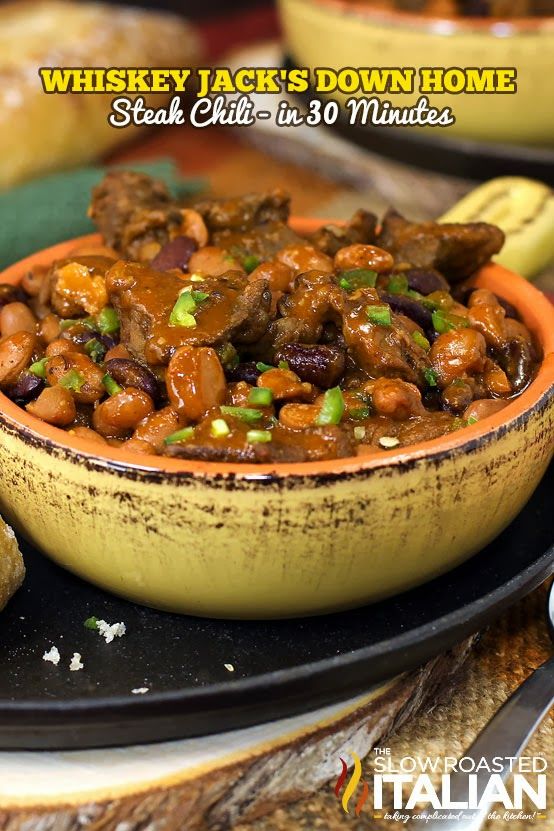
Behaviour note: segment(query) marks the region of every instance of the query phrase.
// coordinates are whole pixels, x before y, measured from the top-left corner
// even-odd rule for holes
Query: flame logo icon
[[[362,772],[361,762],[357,754],[352,750],[350,754],[354,761],[354,765],[352,773],[342,795],[341,804],[345,813],[349,814],[349,803],[357,788],[361,780]],[[335,797],[339,798],[340,793],[348,774],[348,767],[346,761],[340,756],[340,760],[342,768],[334,788]],[[355,807],[355,815],[359,816],[367,800],[369,793],[369,787],[366,781],[362,781],[362,790]]]

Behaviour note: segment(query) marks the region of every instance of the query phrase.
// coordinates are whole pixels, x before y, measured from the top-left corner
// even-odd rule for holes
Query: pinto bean
[[[132,358],[127,348],[124,344],[120,343],[110,348],[103,359],[107,362],[113,360],[122,358],[127,359]],[[104,335],[100,340],[104,343]]]
[[[338,347],[329,345],[317,345],[287,344],[277,352],[275,361],[287,361],[289,367],[302,381],[310,383],[325,390],[335,385],[344,373],[346,360],[345,351]]]
[[[277,260],[264,262],[257,266],[249,275],[249,281],[253,281],[259,279],[266,279],[272,293],[282,293],[288,290],[294,277],[294,272],[292,268],[284,263]]]
[[[373,405],[378,414],[387,416],[397,421],[403,421],[413,416],[420,416],[425,414],[425,409],[422,404],[420,391],[415,385],[402,380],[382,377],[375,381],[372,391],[372,399]]]
[[[69,353],[76,352],[76,345],[71,341],[65,338],[58,338],[48,344],[45,355],[48,357],[52,357]]]
[[[0,388],[4,389],[15,383],[19,375],[30,363],[38,340],[34,334],[27,332],[18,332],[0,340]]]
[[[211,408],[225,403],[226,385],[224,372],[215,349],[208,347],[200,347],[184,346],[177,350],[170,361],[166,376],[167,389],[170,402],[182,418],[189,421],[198,421]]]
[[[336,254],[334,258],[334,265],[337,270],[342,271],[362,268],[369,269],[378,273],[387,272],[393,268],[394,264],[394,258],[389,252],[375,246],[358,243],[340,249]]]
[[[505,408],[509,402],[502,399],[479,399],[472,402],[466,409],[463,414],[463,418],[467,420],[472,419],[481,420],[498,412]]]
[[[106,439],[94,430],[88,427],[81,425],[77,425],[79,426],[74,427],[70,432],[77,437],[86,439],[95,443],[103,445],[107,445]]]
[[[161,452],[164,447],[164,439],[179,429],[179,419],[178,415],[173,408],[168,406],[158,411],[151,413],[138,424],[133,434],[132,439],[138,442],[146,443],[151,448],[150,452]],[[125,447],[130,447],[128,442]]]
[[[72,371],[76,373],[79,384],[79,388],[72,389],[73,396],[77,402],[85,404],[93,404],[104,396],[106,391],[102,382],[105,372],[86,355],[76,352],[69,352],[51,357],[46,366],[46,374],[48,383],[52,386],[59,385],[63,386],[68,376]]]
[[[430,269],[409,269],[403,273],[407,279],[409,288],[424,295],[428,295],[437,291],[449,291],[449,285],[446,279],[437,271]]]
[[[26,410],[32,415],[50,424],[57,426],[67,426],[76,418],[76,406],[72,394],[67,390],[62,387],[57,386],[55,387],[48,387],[44,389],[36,400],[26,405]]]
[[[244,271],[240,263],[226,251],[221,248],[213,246],[205,246],[192,254],[188,264],[189,272],[194,273],[211,276],[219,276],[231,270],[240,271]]]
[[[453,381],[466,375],[473,375],[483,371],[486,358],[486,343],[482,334],[470,328],[462,328],[449,331],[439,336],[431,348],[429,355],[434,369],[437,373],[439,384],[442,388],[447,387]]]
[[[3,306],[0,311],[0,333],[3,338],[20,331],[30,332],[32,333],[36,332],[37,320],[28,306],[21,302],[13,302]]]
[[[288,400],[296,398],[306,399],[312,397],[313,389],[310,383],[301,382],[298,376],[294,372],[284,369],[276,368],[267,371],[260,375],[257,381],[257,386],[263,387],[267,387],[271,389],[275,400]]]
[[[289,403],[283,406],[279,413],[279,421],[282,425],[291,429],[304,429],[316,425],[316,420],[320,412],[321,407],[315,404]]]
[[[129,387],[108,398],[96,407],[93,414],[93,428],[104,437],[123,438],[154,410],[154,404],[151,398],[141,390]]]
[[[178,233],[192,239],[199,248],[207,245],[209,237],[208,229],[202,216],[199,212],[193,209],[184,208],[180,210],[182,221],[180,228],[178,229]]]
[[[188,236],[178,236],[166,243],[160,250],[154,258],[151,263],[152,268],[161,271],[165,271],[173,269],[179,269],[185,272],[192,256],[197,249],[197,244],[194,239]]]
[[[486,368],[484,375],[484,381],[487,389],[490,394],[496,396],[509,395],[512,391],[511,385],[505,372],[498,365],[491,361],[491,365]]]
[[[21,281],[21,286],[26,294],[32,297],[37,297],[39,294],[49,270],[47,266],[35,266],[25,273]]]
[[[119,385],[133,387],[140,389],[150,396],[156,402],[160,397],[160,391],[158,381],[153,372],[133,359],[115,358],[117,359],[111,359],[105,363],[105,369],[115,380]]]
[[[129,452],[146,455],[156,455],[156,451],[154,447],[146,441],[133,437],[122,443],[121,447]]]
[[[61,331],[60,320],[55,314],[51,313],[43,318],[39,325],[39,329],[38,331],[41,338],[48,344],[59,338]]]
[[[37,397],[44,386],[44,381],[39,377],[30,373],[22,372],[14,385],[5,390],[6,393],[10,399],[23,402],[29,401]]]
[[[277,260],[290,268],[296,274],[304,273],[308,271],[315,270],[326,273],[332,273],[334,269],[332,259],[321,251],[308,244],[292,244],[281,249],[277,254]]]

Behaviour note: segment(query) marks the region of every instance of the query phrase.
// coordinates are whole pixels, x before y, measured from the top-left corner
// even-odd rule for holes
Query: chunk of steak
[[[433,222],[412,223],[393,210],[389,210],[385,216],[377,240],[378,245],[393,254],[396,264],[406,263],[417,268],[434,268],[446,276],[449,281],[457,282],[468,277],[500,251],[504,242],[504,234],[498,227],[482,222],[462,224],[451,223],[441,224]]]
[[[309,240],[313,245],[328,255],[332,257],[342,248],[354,244],[374,244],[376,240],[377,216],[360,208],[345,225],[326,225],[310,235]]]
[[[141,249],[149,243],[155,242],[162,246],[169,240],[171,228],[177,229],[182,223],[182,217],[178,203],[171,196],[165,184],[144,174],[127,171],[114,171],[108,173],[100,183],[93,189],[89,215],[108,244],[124,257],[132,259],[141,259]]]
[[[207,277],[201,282],[187,283],[175,272],[159,272],[144,264],[117,261],[105,278],[110,300],[119,313],[121,324],[121,340],[135,357],[153,365],[167,364],[176,349],[186,344],[197,345],[218,345],[227,341],[248,342],[261,336],[268,324],[271,295],[266,280],[249,282],[241,272],[229,272],[218,277]],[[188,285],[196,292],[209,295],[200,301],[194,314],[196,326],[171,325],[170,320],[171,313],[180,294]]]
[[[265,193],[254,193],[231,199],[220,200],[216,199],[204,200],[193,205],[194,209],[201,214],[209,231],[214,232],[224,230],[236,232],[243,232],[259,225],[275,222],[286,223],[289,217],[290,209],[290,196],[279,188]]]

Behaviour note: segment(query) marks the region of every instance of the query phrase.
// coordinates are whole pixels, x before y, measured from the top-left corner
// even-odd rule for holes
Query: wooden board
[[[176,742],[119,749],[44,753],[0,752],[0,831],[77,831],[85,826],[90,831],[184,831],[222,829],[263,815],[279,805],[310,795],[326,782],[335,781],[341,769],[339,757],[354,750],[362,759],[372,747],[416,712],[442,688],[449,685],[471,649],[473,637],[445,655],[434,659],[420,670],[400,676],[360,697],[301,716],[229,733]]]

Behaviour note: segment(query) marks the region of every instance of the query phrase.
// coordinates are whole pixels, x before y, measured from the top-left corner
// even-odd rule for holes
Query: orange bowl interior
[[[100,450],[97,444],[40,421],[0,393],[0,416],[51,445],[58,445],[96,459],[102,464],[131,468],[135,470],[160,471],[173,474],[213,475],[220,474],[264,479],[270,476],[340,474],[390,464],[404,463],[421,457],[452,450],[489,433],[520,416],[533,407],[546,393],[554,391],[554,307],[545,295],[525,280],[500,266],[489,264],[477,274],[476,283],[502,296],[517,308],[525,323],[537,338],[543,349],[544,359],[536,377],[526,390],[498,413],[468,427],[442,437],[408,446],[397,451],[377,451],[364,456],[344,458],[330,461],[289,464],[253,464],[202,462],[136,454],[117,448],[107,447]],[[61,243],[37,253],[11,266],[0,275],[0,282],[17,283],[29,267],[39,264],[46,265],[59,258],[67,257],[76,248],[101,244],[101,236],[94,234]],[[298,233],[307,234],[320,227],[324,220],[298,218],[290,222]]]

